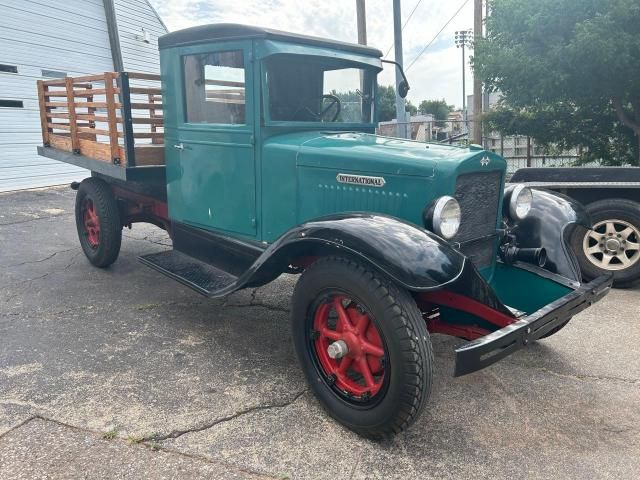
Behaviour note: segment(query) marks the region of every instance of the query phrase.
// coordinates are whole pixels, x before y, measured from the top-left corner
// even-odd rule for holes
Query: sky
[[[411,88],[407,98],[417,105],[423,99],[445,99],[447,103],[461,107],[462,101],[462,53],[454,44],[455,31],[473,28],[473,1],[457,0],[402,0],[402,23],[404,24],[412,10],[417,7],[403,31],[404,64]],[[357,43],[356,14],[356,0],[150,0],[171,32],[172,31],[203,24],[227,22],[260,26],[343,41]],[[393,23],[392,0],[366,0],[368,44],[386,52],[393,45]],[[415,63],[408,69],[409,65],[452,16],[464,4],[459,13]],[[385,64],[385,70],[379,77],[379,85],[395,84],[393,67]],[[467,57],[466,65],[467,77],[467,94],[472,93],[472,77]],[[393,59],[395,54],[392,48],[386,58]]]

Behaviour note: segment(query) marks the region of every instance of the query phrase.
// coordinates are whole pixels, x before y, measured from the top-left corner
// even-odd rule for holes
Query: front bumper
[[[465,375],[484,368],[494,363],[531,343],[567,321],[573,316],[601,299],[607,294],[611,287],[613,279],[611,275],[603,275],[590,282],[582,285],[573,291],[508,326],[477,339],[469,342],[456,349],[456,359],[454,376]]]

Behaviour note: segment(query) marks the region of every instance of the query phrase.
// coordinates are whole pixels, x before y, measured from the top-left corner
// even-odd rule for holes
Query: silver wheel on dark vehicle
[[[592,229],[585,234],[583,241],[583,250],[587,259],[596,266],[602,269],[613,271],[623,270],[630,267],[638,262],[640,258],[640,231],[637,227],[626,221],[614,219],[608,219],[595,224]]]

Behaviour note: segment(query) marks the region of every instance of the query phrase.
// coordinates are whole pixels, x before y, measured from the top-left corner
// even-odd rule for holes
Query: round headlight
[[[459,204],[455,198],[448,196],[443,196],[438,199],[435,204],[433,209],[432,224],[434,232],[438,235],[446,239],[451,239],[456,235],[459,229],[461,220],[461,212]]]
[[[517,185],[512,192],[509,205],[509,211],[510,215],[513,219],[522,220],[527,216],[531,208],[533,199],[532,191],[527,187],[523,185]]]

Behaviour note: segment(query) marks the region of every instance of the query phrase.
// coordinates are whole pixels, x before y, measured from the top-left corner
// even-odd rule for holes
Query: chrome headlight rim
[[[459,203],[454,197],[448,196],[441,196],[435,202],[433,208],[433,212],[431,216],[431,223],[434,233],[447,240],[451,240],[458,233],[461,222],[461,211]],[[458,212],[457,217],[457,225],[453,233],[447,233],[443,228],[443,213],[446,207],[452,203],[453,203],[457,209]]]
[[[521,184],[514,187],[511,193],[509,201],[509,213],[510,217],[514,220],[522,220],[527,217],[531,210],[533,199],[533,194],[532,190],[528,187]],[[527,210],[523,212],[518,209],[519,205],[519,201],[524,194],[529,198]]]

